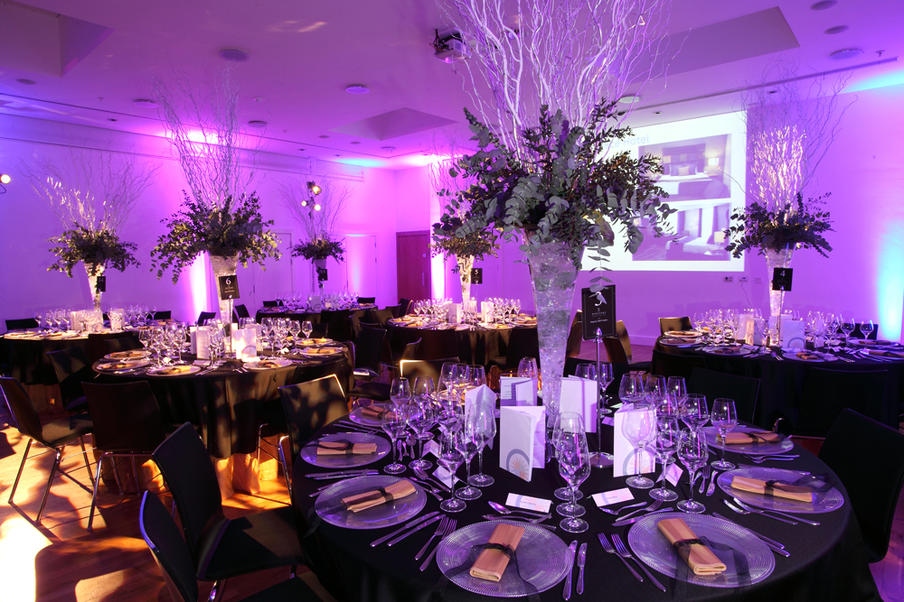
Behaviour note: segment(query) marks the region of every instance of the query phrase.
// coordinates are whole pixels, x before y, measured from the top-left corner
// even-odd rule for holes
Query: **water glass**
[[[730,470],[735,468],[735,465],[725,459],[725,441],[727,434],[737,426],[738,420],[736,408],[734,400],[727,398],[716,398],[713,402],[711,414],[711,423],[718,429],[719,437],[722,442],[721,455],[720,459],[712,463],[712,466],[720,470]]]
[[[684,512],[697,514],[705,512],[705,505],[696,502],[693,498],[696,473],[706,465],[709,451],[704,437],[694,431],[683,432],[679,441],[677,454],[679,459],[687,469],[690,484],[689,491],[689,499],[680,501],[677,505],[678,509]]]
[[[561,415],[559,422],[561,431],[557,454],[559,473],[566,482],[571,493],[571,501],[566,504],[560,504],[557,508],[557,512],[567,517],[558,524],[565,532],[580,533],[586,531],[589,527],[588,523],[579,517],[586,512],[583,507],[578,504],[576,493],[581,485],[589,476],[591,471],[590,462],[590,455],[582,418],[578,413],[566,412]]]
[[[657,417],[657,426],[655,442],[655,450],[657,458],[662,466],[662,473],[659,479],[660,487],[650,490],[650,497],[664,502],[676,500],[678,496],[676,492],[666,487],[666,475],[673,456],[677,449],[681,433],[678,421],[674,416],[665,415]]]

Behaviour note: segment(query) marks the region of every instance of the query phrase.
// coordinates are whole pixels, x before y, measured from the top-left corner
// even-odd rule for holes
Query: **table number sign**
[[[471,268],[471,284],[473,285],[478,284],[482,284],[483,281],[482,276],[482,272],[483,274],[482,268]]]
[[[606,285],[598,293],[594,293],[590,288],[582,288],[582,339],[587,340],[595,340],[598,328],[602,337],[615,336],[616,313],[615,298],[615,285]]]
[[[95,292],[100,293],[106,292],[106,276],[101,275],[96,277]]]
[[[499,449],[500,468],[512,473],[526,481],[531,482],[533,468],[545,468],[546,431],[545,424],[545,408],[541,406],[507,406],[500,408]]]
[[[221,301],[222,300],[235,299],[239,298],[239,292],[237,280],[237,276],[233,274],[218,277],[218,288]]]
[[[613,474],[615,477],[648,473],[655,471],[655,455],[649,451],[641,451],[638,446],[631,442],[626,434],[630,425],[643,420],[650,421],[654,430],[656,422],[655,409],[650,407],[638,406],[631,404],[625,404],[615,412],[614,437],[614,455]]]
[[[778,267],[773,269],[772,284],[772,290],[779,291],[791,291],[792,281],[792,268],[784,268]]]

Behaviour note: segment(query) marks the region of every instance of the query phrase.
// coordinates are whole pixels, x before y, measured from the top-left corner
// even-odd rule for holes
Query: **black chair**
[[[368,309],[365,315],[367,322],[375,323],[380,327],[384,327],[388,320],[396,316],[391,308],[386,308],[382,309]]]
[[[376,297],[357,297],[357,303],[360,305],[370,304],[374,304],[376,300]]]
[[[803,435],[825,436],[832,425],[844,408],[850,408],[889,426],[896,426],[898,417],[898,402],[892,391],[885,386],[890,382],[889,371],[880,369],[868,370],[837,370],[812,367],[804,378],[798,415],[793,425],[794,434]]]
[[[157,311],[153,313],[152,320],[172,320],[172,314],[171,310],[165,310],[163,311]]]
[[[131,331],[109,334],[92,333],[88,335],[87,350],[87,357],[90,364],[110,353],[135,349],[139,349],[143,347],[136,333]]]
[[[32,329],[39,328],[39,324],[36,318],[24,318],[22,319],[9,319],[5,320],[6,328],[7,331]]]
[[[405,298],[400,298],[398,307],[399,315],[395,317],[400,317],[408,314],[410,310],[412,302],[411,299]]]
[[[121,494],[123,490],[116,461],[118,457],[129,458],[137,492],[141,490],[135,457],[150,457],[154,450],[165,438],[166,432],[159,405],[147,380],[123,383],[109,384],[85,383],[84,390],[93,424],[94,448],[104,451],[97,462],[91,506],[87,528],[92,528],[97,495],[101,473],[101,463],[106,458],[111,458],[114,477]]]
[[[234,312],[237,318],[251,318],[247,308],[244,304],[236,304],[234,307]]]
[[[199,326],[203,325],[206,320],[212,319],[216,317],[216,312],[211,312],[201,311],[197,320],[197,325]]]
[[[348,414],[347,400],[339,379],[334,373],[323,377],[278,388],[286,422],[291,454],[292,459],[297,457],[302,447],[314,434],[318,429],[335,420]],[[290,472],[284,454],[281,459],[288,483],[290,480]],[[279,447],[281,455],[283,447],[281,440]],[[292,490],[291,483],[288,490]]]
[[[50,351],[45,353],[54,370],[60,390],[64,407],[70,411],[85,411],[86,401],[82,385],[86,381],[90,380],[95,376],[84,349],[74,346],[67,348]]]
[[[217,477],[207,451],[191,423],[184,423],[163,441],[152,454],[175,501],[197,578],[206,581],[218,581],[233,576],[281,566],[292,566],[305,563],[301,546],[297,536],[298,532],[294,511],[291,507],[283,507],[247,515],[236,519],[229,519],[224,516]]]
[[[692,326],[690,318],[687,316],[682,316],[680,317],[660,317],[659,320],[660,330],[662,335],[669,331],[687,330],[691,330]]]
[[[877,562],[883,559],[887,553],[893,520],[900,491],[904,482],[904,435],[850,409],[843,409],[835,420],[822,446],[819,456],[839,477],[846,488],[863,535],[870,562]]]
[[[877,340],[879,327],[879,325],[877,322],[873,324],[873,328],[870,333],[866,338],[870,340]],[[854,330],[851,334],[851,338],[864,338],[863,334],[861,330],[861,323],[856,323]]]
[[[603,342],[610,360],[615,370],[615,365],[622,366],[626,366],[631,370],[647,370],[651,367],[649,362],[633,362],[630,339],[627,329],[623,321],[620,320],[616,322],[616,337],[604,337]]]
[[[517,368],[521,359],[525,357],[539,358],[539,348],[538,333],[536,328],[513,328],[510,335],[504,367],[507,370],[513,370]]]
[[[420,377],[428,377],[433,378],[434,385],[438,385],[441,373],[442,365],[447,362],[460,363],[460,359],[456,356],[452,357],[426,360],[403,360],[400,362],[399,371],[400,376],[407,378],[413,384],[414,379]]]
[[[573,318],[566,345],[566,357],[576,357],[580,355],[582,342],[582,312],[578,311]]]
[[[380,328],[362,328],[355,345],[355,370],[354,377],[359,378],[375,378],[379,373],[387,342],[387,330]]]
[[[350,342],[348,344],[352,357],[353,363],[356,367],[353,371],[351,384],[348,395],[350,399],[363,398],[371,399],[377,401],[389,401],[390,384],[374,380],[380,375],[376,372],[369,368],[359,367],[360,363],[357,358],[356,345]],[[382,369],[382,363],[378,363],[378,367]]]
[[[145,490],[142,498],[139,516],[139,526],[142,536],[149,548],[156,563],[163,573],[173,597],[184,602],[197,602],[200,593],[190,550],[179,532],[179,528],[162,502],[154,495]],[[287,600],[315,601],[320,599],[302,580],[293,577],[244,599],[259,602],[270,601],[279,602]],[[216,599],[217,593],[216,587],[211,593],[210,599]]]
[[[752,424],[757,424],[756,411],[760,386],[760,379],[711,370],[706,368],[694,367],[687,383],[688,392],[704,394],[710,405],[716,396],[734,399],[739,420]]]
[[[405,346],[399,358],[399,361],[417,359],[419,350],[422,342],[421,337],[415,340],[405,344]]]
[[[263,307],[266,308],[275,308],[280,306],[280,304],[278,300],[267,300],[263,301]]]
[[[34,523],[39,523],[46,504],[52,483],[63,457],[63,451],[65,446],[78,440],[81,446],[81,450],[89,476],[89,480],[93,478],[89,460],[83,437],[92,431],[91,421],[83,416],[57,419],[42,425],[39,416],[26,392],[15,378],[0,377],[0,387],[10,415],[13,419],[20,434],[28,439],[22,459],[10,493],[8,503],[13,506],[13,498],[32,444],[35,440],[56,452],[55,458],[51,467],[38,512]],[[67,473],[61,471],[62,475],[72,479]]]

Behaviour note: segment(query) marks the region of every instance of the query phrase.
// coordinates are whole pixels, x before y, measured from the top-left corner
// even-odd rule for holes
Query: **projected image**
[[[642,145],[638,147],[638,154],[643,155],[650,154],[661,158],[663,173],[657,183],[669,194],[669,202],[692,200],[728,198],[730,193],[730,175],[726,161],[728,153],[729,134],[658,144]]]

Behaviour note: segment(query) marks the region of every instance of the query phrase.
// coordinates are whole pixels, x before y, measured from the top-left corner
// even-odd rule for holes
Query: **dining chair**
[[[367,322],[377,323],[380,327],[384,327],[388,320],[396,316],[392,308],[386,308],[382,309],[368,309],[365,316]]]
[[[680,317],[660,317],[659,322],[661,334],[662,335],[669,331],[686,330],[691,330],[692,326],[691,319],[687,316],[682,316]]]
[[[136,492],[140,491],[139,472],[135,459],[139,457],[150,457],[154,450],[167,436],[159,405],[148,381],[137,381],[110,384],[84,383],[84,390],[93,424],[94,447],[103,452],[96,464],[92,500],[87,528],[92,529],[102,463],[108,457],[111,461],[114,478],[121,495],[123,490],[117,463],[117,458],[129,458]]]
[[[573,318],[566,345],[566,357],[576,357],[580,355],[582,342],[582,312],[578,311]]]
[[[135,349],[139,349],[143,347],[136,333],[132,331],[126,331],[118,333],[92,333],[88,334],[88,339],[86,348],[89,365],[110,353]]]
[[[362,328],[355,344],[355,377],[373,379],[379,375],[381,362],[384,357],[386,346],[388,345],[386,328]]]
[[[374,372],[367,368],[354,368],[348,395],[349,399],[364,398],[370,399],[376,401],[388,401],[390,387],[389,383],[376,380],[381,374],[384,365],[379,363],[380,372]],[[359,365],[357,358],[357,347],[353,342],[347,342],[352,358],[352,363],[355,367]]]
[[[164,310],[162,311],[157,311],[153,313],[152,320],[172,320],[172,310]]]
[[[234,312],[237,318],[249,318],[250,316],[249,312],[245,304],[236,304],[234,307]],[[238,322],[238,320],[235,321]]]
[[[206,448],[192,425],[184,422],[154,450],[152,455],[175,502],[196,576],[200,580],[216,582],[214,587],[227,578],[269,568],[305,564],[304,554],[298,538],[298,530],[293,508],[289,506],[270,509],[233,519],[225,518],[217,477]]]
[[[206,320],[213,319],[216,317],[216,312],[212,312],[202,311],[199,315],[197,321],[197,325],[199,326],[203,325]]]
[[[859,370],[848,370],[810,367],[804,376],[798,413],[793,428],[796,435],[806,435],[825,436],[835,420],[844,408],[850,408],[889,426],[897,426],[898,400],[893,391],[897,388],[887,369]]]
[[[439,382],[442,365],[447,362],[460,363],[459,356],[450,356],[450,357],[426,360],[400,360],[399,371],[400,376],[407,378],[412,384],[417,377],[428,377],[432,378],[436,386]]]
[[[177,525],[165,506],[158,497],[146,490],[142,497],[139,515],[139,527],[141,534],[163,574],[172,597],[183,602],[197,602],[200,593],[192,559],[191,551],[180,533]],[[287,600],[314,601],[321,599],[300,579],[293,577],[243,599],[247,602],[279,602]],[[210,593],[209,600],[213,600],[222,595],[223,588],[214,587]]]
[[[263,307],[266,308],[275,308],[280,306],[281,305],[279,301],[277,300],[266,300],[264,301],[263,302]]]
[[[93,378],[94,374],[84,349],[77,346],[70,347],[46,352],[45,354],[53,368],[61,394],[63,405],[67,411],[84,411],[86,404],[82,383]]]
[[[89,418],[82,415],[56,419],[42,424],[31,400],[19,382],[9,377],[0,377],[0,391],[3,395],[8,411],[14,422],[14,426],[22,436],[27,438],[27,443],[7,502],[13,506],[13,498],[32,445],[35,440],[56,453],[50,470],[35,522],[39,524],[45,507],[54,477],[58,471],[78,484],[67,472],[59,470],[65,446],[78,440],[90,481],[92,474],[88,455],[83,436],[92,432],[92,424]]]
[[[360,305],[370,304],[374,304],[376,300],[376,297],[357,297],[357,303]]]
[[[820,451],[819,456],[841,480],[845,487],[865,541],[869,562],[878,562],[886,556],[898,499],[904,480],[904,435],[893,429],[849,408],[845,408],[838,415],[828,433]]]
[[[412,300],[407,298],[400,298],[398,307],[399,315],[395,317],[400,317],[408,314],[410,311]]]
[[[6,331],[33,329],[39,328],[39,324],[36,318],[13,319],[5,319]]]
[[[759,378],[748,377],[699,367],[694,367],[687,382],[687,391],[693,393],[703,394],[710,403],[717,397],[730,398],[734,400],[739,420],[751,424],[758,424],[756,413],[761,382]]]
[[[510,333],[508,345],[503,368],[505,370],[513,370],[517,368],[521,359],[525,357],[530,357],[539,358],[539,347],[538,332],[536,328],[513,328]],[[567,354],[566,357],[572,357]]]

